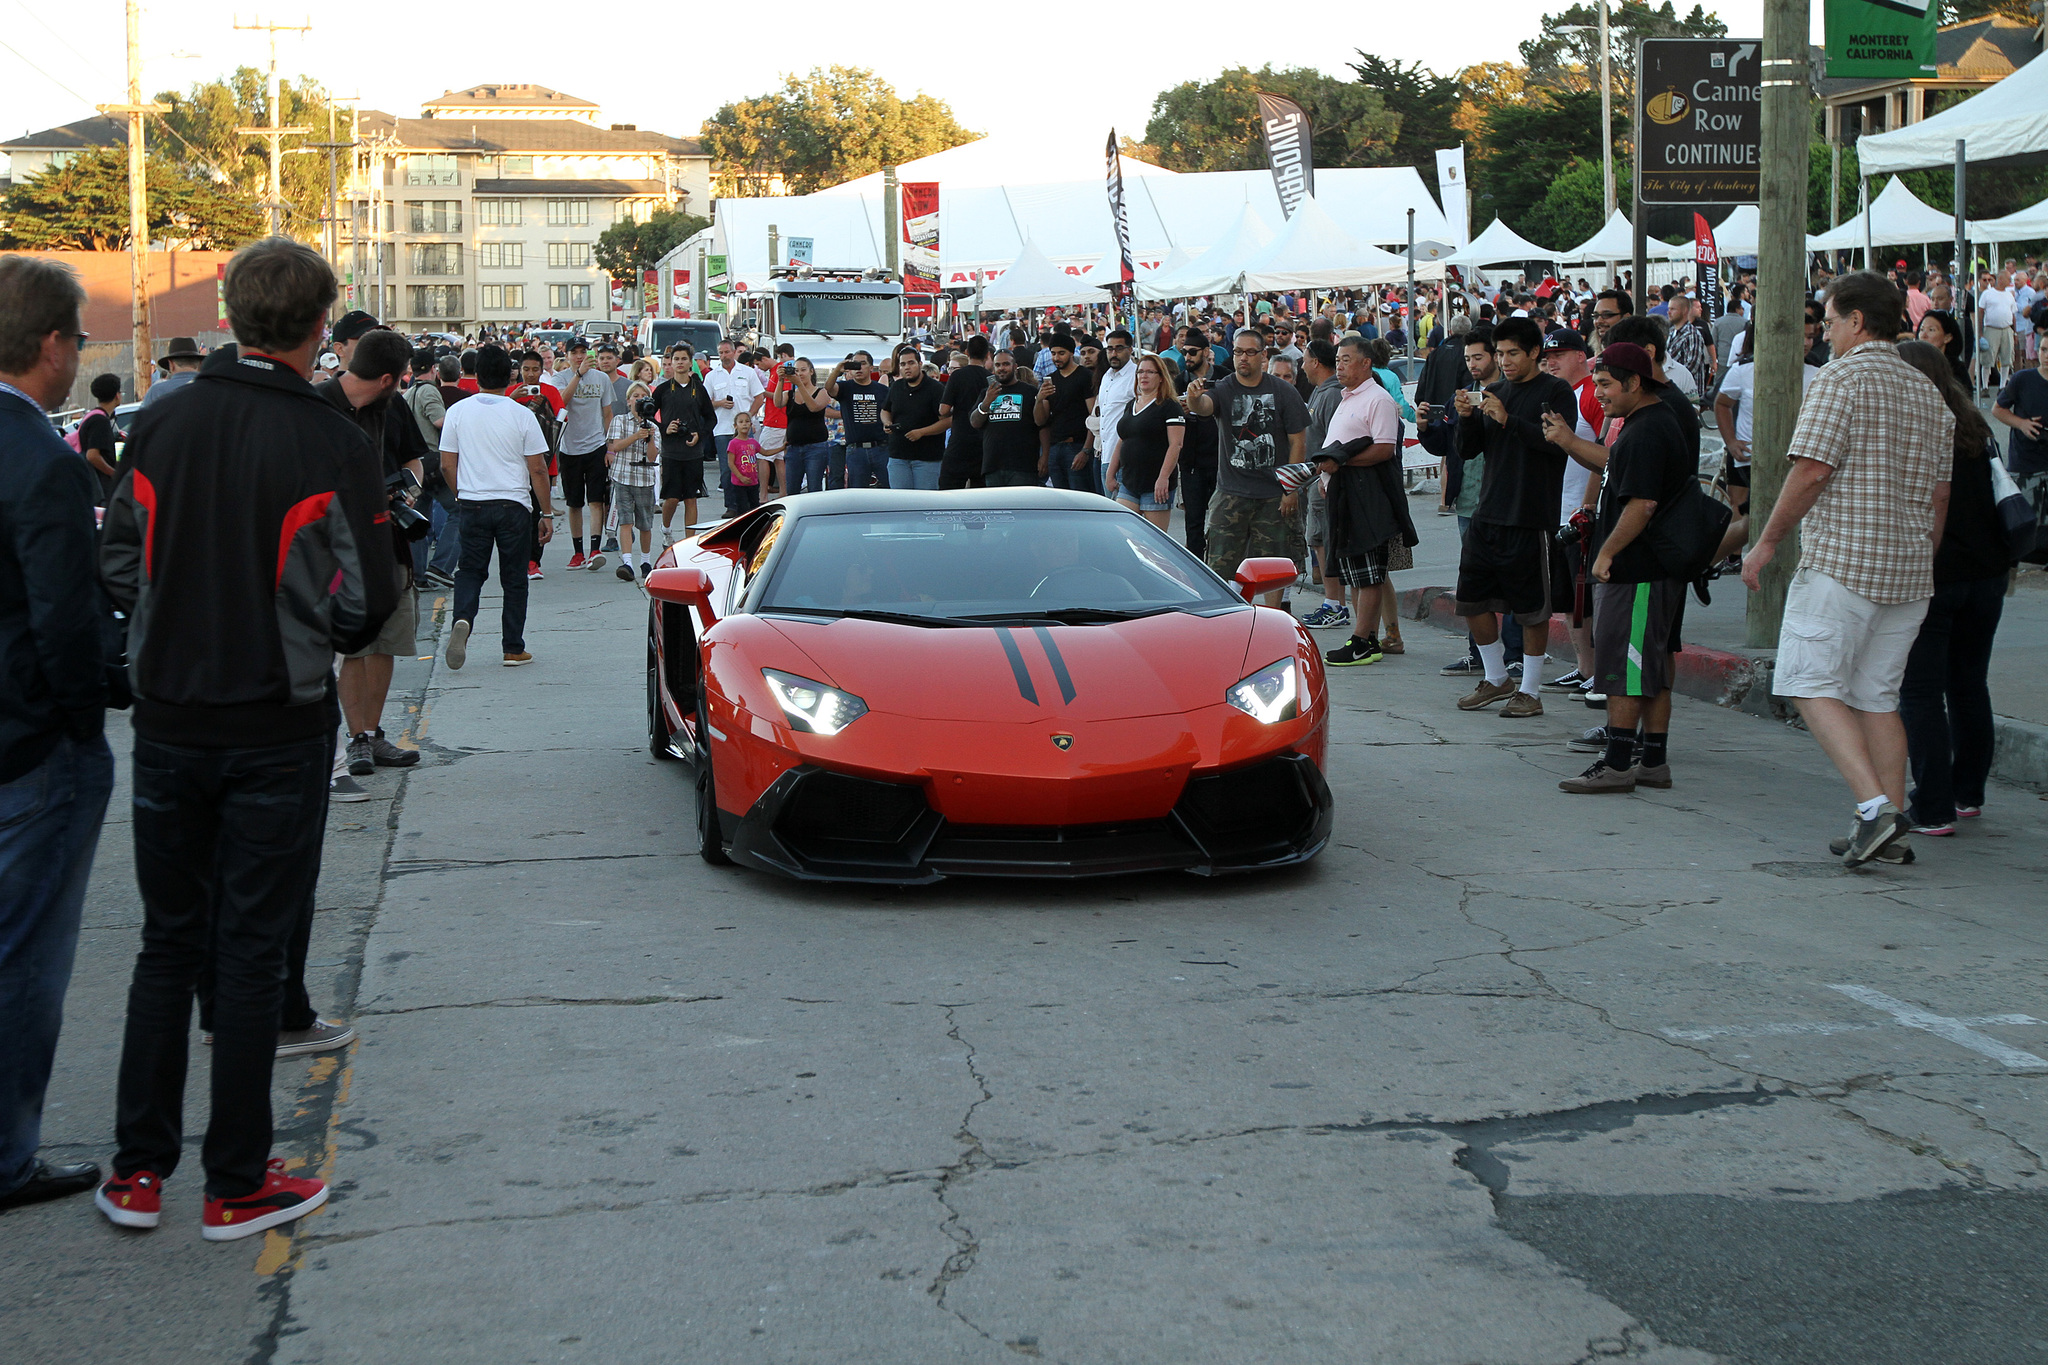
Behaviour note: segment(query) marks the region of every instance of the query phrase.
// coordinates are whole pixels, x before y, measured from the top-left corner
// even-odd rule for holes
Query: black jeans
[[[116,1173],[127,1175],[147,1169],[167,1178],[179,1164],[191,1005],[201,972],[211,962],[214,980],[211,1114],[201,1151],[209,1197],[240,1197],[261,1186],[272,1141],[270,1089],[291,942],[318,883],[334,740],[325,735],[270,748],[201,750],[135,740],[133,770],[134,843],[145,922],[130,991],[118,1088]]]
[[[461,562],[456,574],[454,618],[475,623],[494,546],[498,554],[500,586],[503,598],[502,619],[503,652],[524,652],[524,632],[528,602],[527,562],[534,515],[528,508],[512,500],[464,501],[461,522],[463,542]]]
[[[1187,549],[1198,557],[1204,557],[1206,549],[1206,514],[1216,486],[1216,472],[1213,459],[1182,467],[1181,477],[1184,523],[1184,541]]]
[[[1912,782],[1908,814],[1915,824],[1932,826],[1953,823],[1957,805],[1982,806],[1996,738],[1987,678],[1994,638],[2002,613],[2006,576],[1938,585],[1908,660],[1901,685],[1900,712],[1907,734]]]

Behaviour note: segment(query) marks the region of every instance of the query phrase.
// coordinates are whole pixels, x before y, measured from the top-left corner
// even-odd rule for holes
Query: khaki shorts
[[[1775,695],[1797,698],[1832,698],[1868,714],[1895,712],[1907,659],[1928,609],[1929,599],[1896,604],[1880,604],[1858,595],[1828,575],[1807,567],[1796,571],[1786,601],[1772,688]]]
[[[776,457],[787,446],[787,428],[762,425],[755,436],[765,456]]]
[[[1304,560],[1302,540],[1298,530],[1280,511],[1280,498],[1255,498],[1220,493],[1212,498],[1207,514],[1205,560],[1209,566],[1230,581],[1245,558],[1286,557],[1299,567]]]
[[[2014,340],[2014,329],[1986,327],[1983,332],[1985,347],[1982,358],[1986,366],[1998,368],[2003,371],[2011,368],[2015,355]]]
[[[375,641],[347,658],[362,658],[374,655],[404,656],[414,654],[417,619],[417,595],[414,589],[410,566],[393,564],[392,568],[399,588],[398,605],[386,622]]]

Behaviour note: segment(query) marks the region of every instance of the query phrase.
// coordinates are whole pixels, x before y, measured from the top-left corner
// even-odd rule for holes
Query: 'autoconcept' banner
[[[1712,229],[1704,215],[1696,212],[1693,217],[1695,247],[1697,290],[1701,307],[1709,322],[1719,320],[1723,313],[1723,293],[1720,282],[1718,252]]]
[[[1284,215],[1290,219],[1303,199],[1314,195],[1314,175],[1311,150],[1312,127],[1306,112],[1291,98],[1261,93],[1257,94],[1259,117],[1276,189]]]
[[[901,212],[903,287],[907,294],[935,294],[940,292],[939,271],[939,184],[935,182],[913,182],[901,184]]]
[[[1128,218],[1126,210],[1118,141],[1113,127],[1108,136],[1106,152],[1106,168],[1108,200],[1117,238],[1120,271],[1116,293],[1120,299],[1128,292],[1135,273],[1129,242]]]

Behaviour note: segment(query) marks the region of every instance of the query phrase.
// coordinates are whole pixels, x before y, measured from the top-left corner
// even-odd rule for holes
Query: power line
[[[89,58],[72,46],[64,36],[45,22],[22,0],[15,0],[15,5],[35,23],[54,38],[74,56],[87,65],[92,65],[93,59]]]

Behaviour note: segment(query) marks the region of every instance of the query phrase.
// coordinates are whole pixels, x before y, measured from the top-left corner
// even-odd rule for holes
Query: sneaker
[[[385,767],[408,767],[419,763],[421,755],[418,750],[400,749],[387,739],[380,727],[371,734],[368,740],[368,748],[376,766]]]
[[[573,553],[566,566],[570,570],[576,570],[584,567],[586,562],[584,553],[580,550]]]
[[[545,577],[538,562],[530,560],[527,576],[529,580],[539,580]]]
[[[348,743],[346,756],[348,771],[352,776],[365,776],[374,772],[376,764],[371,752],[369,737],[365,734],[352,737]]]
[[[1929,825],[1915,824],[1911,825],[1911,833],[1924,834],[1933,837],[1946,837],[1953,836],[1956,832],[1956,824],[1952,823]]]
[[[601,553],[593,552],[585,561],[582,567],[589,570],[601,569],[607,562],[606,556]]]
[[[1506,664],[1509,679],[1519,684],[1523,677],[1524,663],[1520,660]]]
[[[1590,709],[1605,711],[1607,700],[1607,694],[1588,687],[1580,691],[1580,696],[1586,706]]]
[[[1579,670],[1573,670],[1543,684],[1545,688],[1570,691],[1580,689],[1588,680]]]
[[[1351,616],[1348,608],[1343,605],[1325,601],[1301,619],[1301,624],[1316,629],[1351,625]]]
[[[1897,808],[1887,800],[1874,816],[1866,820],[1859,817],[1853,826],[1843,857],[1844,864],[1853,868],[1870,861],[1886,846],[1909,831],[1909,821]]]
[[[454,580],[453,576],[431,568],[421,576],[421,581],[429,586],[439,589],[452,589],[454,585]]]
[[[1458,709],[1469,711],[1478,710],[1518,693],[1519,686],[1511,679],[1496,684],[1487,682],[1482,679],[1473,692],[1457,700]]]
[[[651,562],[643,561],[639,567],[639,577],[642,582],[646,580],[651,572],[653,566]]]
[[[1558,785],[1561,791],[1574,794],[1631,794],[1638,784],[1633,770],[1623,771],[1611,768],[1602,760],[1597,760],[1578,777],[1562,780]]]
[[[328,1188],[321,1180],[293,1177],[285,1173],[283,1159],[273,1158],[268,1164],[264,1181],[257,1191],[241,1198],[205,1199],[201,1236],[209,1241],[239,1240],[306,1215],[327,1202]]]
[[[1637,762],[1632,772],[1637,786],[1659,789],[1670,789],[1673,785],[1669,763],[1647,767]]]
[[[1916,854],[1903,835],[1883,848],[1875,857],[1874,861],[1898,864],[1913,864],[1916,860]],[[1839,837],[1830,841],[1829,851],[1838,857],[1847,852],[1850,842],[1848,837]]]
[[[620,544],[616,536],[607,539],[603,547],[603,552],[615,554],[621,552]]]
[[[100,1185],[95,1194],[95,1206],[112,1222],[119,1226],[134,1228],[154,1228],[159,1225],[161,1209],[161,1180],[154,1172],[142,1170],[125,1177],[114,1175]]]
[[[370,799],[371,794],[349,775],[339,775],[330,779],[330,800],[345,803],[363,802]]]
[[[1595,726],[1586,730],[1579,736],[1568,742],[1568,747],[1571,751],[1586,753],[1604,753],[1606,748],[1606,729],[1602,726]]]
[[[1439,670],[1440,676],[1460,678],[1484,676],[1484,668],[1480,662],[1466,655]]]
[[[1514,719],[1540,717],[1545,713],[1540,696],[1517,689],[1514,696],[1510,697],[1499,714],[1501,719]]]
[[[1383,654],[1377,641],[1371,638],[1361,639],[1353,635],[1340,648],[1324,653],[1325,663],[1332,666],[1370,665],[1381,661]]]
[[[631,582],[635,577],[631,566],[623,562],[615,569],[615,576],[618,580]]]
[[[309,1030],[279,1031],[275,1056],[284,1057],[336,1050],[346,1046],[356,1038],[356,1031],[352,1025],[334,1023],[316,1018]]]
[[[508,652],[503,655],[503,665],[509,667],[523,665],[532,661],[533,655],[525,650],[518,652]]]
[[[1956,809],[1957,819],[1973,819],[1980,818],[1982,813],[1981,807],[1975,806],[1964,806],[1958,805]]]
[[[472,621],[465,619],[457,619],[451,627],[446,653],[447,664],[453,670],[460,670],[466,662],[466,649],[473,625]]]

